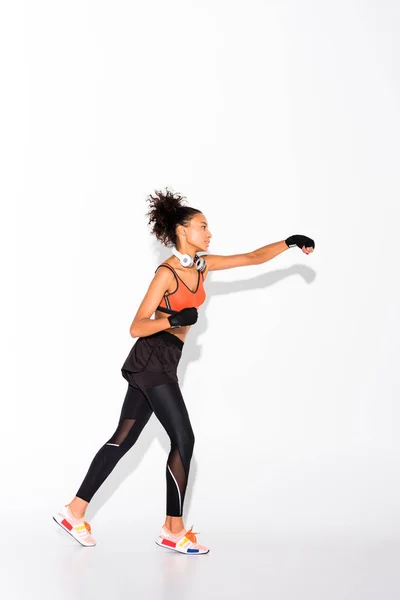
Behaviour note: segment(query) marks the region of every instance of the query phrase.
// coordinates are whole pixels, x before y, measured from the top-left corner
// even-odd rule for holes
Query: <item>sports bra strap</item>
[[[157,272],[158,268],[159,268],[163,266],[169,268],[173,273],[177,282],[177,286],[179,287],[179,283],[178,278],[173,268],[169,265],[165,263],[162,263],[162,264],[158,266],[155,272]],[[159,305],[157,308],[157,310],[171,315],[176,313],[177,311],[171,309],[165,308],[164,308]]]
[[[157,268],[155,272],[159,269],[158,268],[162,267],[163,266],[169,268],[176,276],[175,271],[171,266],[166,263],[161,263],[163,264],[160,264]]]
[[[162,264],[158,266],[155,272],[157,272],[158,268],[163,267],[163,266],[166,267],[172,271],[174,275],[177,282],[178,287],[179,285],[178,277],[175,271],[171,266],[166,263],[162,263]]]
[[[164,266],[168,268],[173,272],[176,277],[177,275],[175,271],[171,266],[166,263],[161,263],[157,268],[155,272],[161,267]],[[204,281],[204,272],[202,271],[200,271],[200,272],[202,276]]]

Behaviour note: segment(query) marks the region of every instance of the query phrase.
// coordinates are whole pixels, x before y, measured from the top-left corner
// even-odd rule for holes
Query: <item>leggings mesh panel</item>
[[[118,426],[115,432],[108,442],[109,443],[120,445],[124,442],[131,430],[137,419],[126,418],[121,421]]]

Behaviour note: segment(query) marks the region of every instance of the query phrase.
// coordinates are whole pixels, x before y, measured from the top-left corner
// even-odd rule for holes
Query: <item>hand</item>
[[[314,251],[315,245],[314,240],[306,236],[297,234],[289,237],[285,241],[288,247],[298,246],[303,252],[308,255],[310,253]]]
[[[196,322],[198,317],[198,313],[197,308],[193,307],[185,308],[178,312],[168,317],[169,322],[172,327],[178,327],[191,325]]]

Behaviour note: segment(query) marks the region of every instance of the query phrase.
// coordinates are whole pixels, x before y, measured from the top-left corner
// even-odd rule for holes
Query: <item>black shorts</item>
[[[181,357],[184,342],[175,335],[166,331],[161,331],[144,337],[139,337],[134,344],[121,369],[122,375],[130,384],[136,387],[143,388],[153,387],[170,382],[178,382],[177,371],[178,364]]]

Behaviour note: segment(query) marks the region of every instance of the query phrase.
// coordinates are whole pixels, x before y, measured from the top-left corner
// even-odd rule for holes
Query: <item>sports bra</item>
[[[188,307],[198,307],[205,301],[206,295],[203,283],[204,283],[204,276],[202,271],[198,270],[198,281],[196,289],[193,293],[170,265],[163,263],[157,267],[156,271],[161,267],[166,267],[173,271],[177,283],[177,287],[173,293],[165,293],[157,309],[163,312],[170,314]]]

